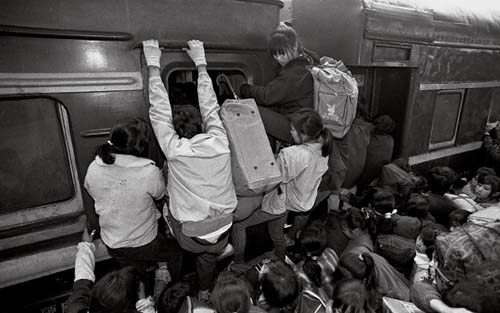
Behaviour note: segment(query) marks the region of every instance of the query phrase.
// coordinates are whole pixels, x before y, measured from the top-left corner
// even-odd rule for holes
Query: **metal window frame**
[[[458,129],[462,112],[465,95],[465,89],[447,89],[445,90],[439,90],[435,97],[434,103],[435,103],[434,107],[432,125],[429,140],[429,150],[435,150],[449,147],[454,146],[456,141]],[[432,143],[432,135],[435,128],[436,117],[436,113],[438,101],[439,96],[443,94],[456,94],[456,93],[460,94],[460,101],[459,106],[458,113],[455,120],[455,127],[453,136],[451,140],[436,143]]]

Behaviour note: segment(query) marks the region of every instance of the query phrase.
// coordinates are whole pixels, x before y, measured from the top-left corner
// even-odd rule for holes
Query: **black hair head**
[[[308,108],[301,108],[291,117],[290,121],[292,125],[299,134],[306,136],[312,140],[316,140],[321,137],[323,143],[322,146],[322,156],[324,157],[329,156],[331,147],[333,140],[332,136],[328,130],[324,126],[321,117],[318,112],[312,109]]]
[[[428,180],[429,185],[431,192],[439,195],[443,195],[448,192],[455,182],[458,177],[454,170],[448,167],[434,167],[429,171]]]
[[[375,134],[384,135],[391,135],[397,125],[395,123],[390,116],[383,114],[385,115],[380,115],[376,116],[373,120],[374,126],[374,132]]]
[[[408,216],[420,218],[424,218],[428,216],[429,215],[430,205],[429,199],[425,195],[418,193],[415,193],[411,194],[409,199],[406,205],[406,211]]]
[[[188,296],[191,292],[191,288],[189,284],[185,282],[177,282],[166,287],[161,293],[157,301],[157,305],[158,313],[178,313],[182,305]]]
[[[340,310],[340,312],[359,313],[375,313],[374,309],[370,306],[371,297],[370,293],[361,280],[355,279],[343,279],[336,284],[333,295],[332,312],[336,309]]]
[[[251,295],[249,283],[244,279],[231,272],[222,272],[217,279],[211,295],[211,300],[215,308],[217,313],[249,313],[251,302]]]
[[[148,152],[147,127],[146,123],[142,119],[136,118],[136,119],[115,125],[111,130],[108,142],[98,147],[96,154],[107,164],[113,164],[115,160],[114,154],[126,154],[141,157],[146,156]]]
[[[296,31],[291,27],[282,22],[280,22],[271,34],[269,41],[269,50],[271,55],[284,54],[288,54],[292,55],[296,49],[298,53],[302,53],[302,45],[299,40]]]
[[[138,293],[140,282],[139,273],[132,267],[126,267],[119,270],[108,273],[97,282],[92,289],[89,304],[89,312],[95,313],[106,312],[114,312],[118,313],[135,311],[135,304],[138,299]]]
[[[173,122],[174,128],[176,132],[180,138],[185,138],[190,139],[196,135],[202,132],[202,118],[200,113],[194,106],[190,105],[179,105],[174,107],[173,116]]]
[[[299,293],[299,285],[297,277],[293,270],[286,264],[282,261],[274,261],[266,265],[268,268],[263,274],[261,282],[261,286],[263,294],[267,302],[271,307],[279,309],[284,313],[290,313],[294,312],[297,305],[297,301]]]

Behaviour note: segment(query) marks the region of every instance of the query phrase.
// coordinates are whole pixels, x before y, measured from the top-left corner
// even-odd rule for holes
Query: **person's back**
[[[86,174],[84,186],[94,200],[94,205],[96,212],[99,216],[99,222],[101,229],[101,236],[105,244],[110,248],[135,247],[149,243],[156,237],[158,225],[157,221],[160,216],[153,200],[162,198],[165,194],[165,184],[160,171],[152,160],[141,157],[144,153],[147,145],[145,133],[145,124],[141,121],[135,120],[127,123],[116,125],[112,129],[108,143],[100,146],[95,160],[90,164]]]

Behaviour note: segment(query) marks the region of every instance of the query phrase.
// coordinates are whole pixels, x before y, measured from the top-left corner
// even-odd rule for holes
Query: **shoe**
[[[159,264],[159,268],[155,270],[155,281],[153,297],[156,302],[161,293],[166,287],[171,280],[171,277],[167,266],[165,262],[160,262]]]
[[[234,247],[230,244],[228,243],[225,248],[217,257],[217,261],[223,260],[225,258],[233,255],[234,253]]]
[[[207,304],[211,303],[210,302],[210,292],[207,288],[207,290],[200,290],[198,294],[198,300],[199,300]]]

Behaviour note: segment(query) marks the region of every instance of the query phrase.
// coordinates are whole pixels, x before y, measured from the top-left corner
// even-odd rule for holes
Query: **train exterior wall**
[[[460,154],[480,149],[485,124],[499,119],[500,95],[500,70],[496,65],[500,60],[500,16],[493,14],[484,14],[479,10],[451,5],[438,5],[442,2],[437,0],[435,9],[430,3],[424,5],[417,1],[385,1],[373,0],[345,1],[318,1],[298,0],[293,2],[293,24],[307,47],[317,51],[321,55],[327,55],[343,60],[361,83],[360,93],[365,96],[371,114],[387,113],[397,122],[395,155],[410,157],[410,163],[417,164],[423,163],[449,165]]]
[[[2,1],[0,33],[0,104],[5,106],[34,101],[41,103],[50,102],[60,109],[58,115],[66,141],[64,149],[69,153],[70,173],[74,191],[71,197],[59,203],[51,203],[20,209],[10,207],[0,212],[0,288],[71,268],[74,261],[75,245],[79,240],[82,228],[87,222],[95,226],[97,222],[91,200],[82,187],[87,167],[93,159],[96,146],[105,142],[111,126],[117,122],[136,117],[148,119],[147,82],[147,70],[141,51],[141,40],[153,38],[158,39],[163,50],[162,69],[194,68],[188,56],[180,50],[188,39],[199,39],[205,42],[209,69],[214,68],[242,71],[251,82],[262,85],[273,76],[273,66],[267,52],[267,37],[279,21],[279,11],[284,3],[274,0],[243,1],[223,0],[199,1],[192,0],[144,1],[114,0],[104,1],[44,0]],[[55,174],[41,170],[30,178],[38,184],[50,184]],[[161,156],[157,147],[153,145],[151,157],[161,163]],[[106,258],[105,248],[98,243],[98,259]]]

